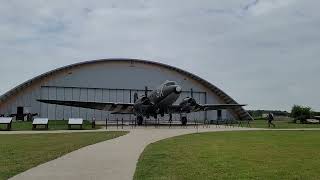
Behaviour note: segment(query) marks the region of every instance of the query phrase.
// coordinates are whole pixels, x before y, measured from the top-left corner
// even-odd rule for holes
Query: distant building
[[[6,93],[0,97],[0,114],[15,114],[17,111],[22,112],[38,113],[40,117],[46,117],[59,120],[74,117],[80,117],[86,119],[92,119],[93,117],[97,120],[113,119],[117,118],[132,119],[134,115],[113,115],[108,112],[81,108],[69,107],[57,105],[50,105],[38,102],[37,99],[66,100],[106,102],[133,102],[134,93],[137,92],[141,95],[144,94],[144,87],[148,86],[150,90],[155,88],[166,80],[173,80],[180,84],[184,90],[177,102],[179,102],[185,97],[190,96],[190,89],[193,88],[194,94],[194,98],[200,103],[225,103],[232,104],[237,102],[220,89],[207,81],[187,71],[171,66],[160,63],[150,61],[131,59],[104,59],[79,63],[60,68],[49,72],[34,78],[22,84]],[[238,119],[251,119],[251,117],[242,107],[234,110],[227,110],[191,113],[188,119],[195,120]],[[178,120],[180,115],[174,115],[174,119]]]

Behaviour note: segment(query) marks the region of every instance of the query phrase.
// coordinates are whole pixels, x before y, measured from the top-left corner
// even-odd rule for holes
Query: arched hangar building
[[[104,102],[133,102],[134,93],[138,92],[139,95],[143,95],[145,86],[152,90],[157,87],[166,80],[176,81],[183,88],[183,92],[177,102],[178,104],[185,97],[190,96],[190,89],[192,88],[194,92],[194,97],[198,103],[207,104],[231,104],[238,103],[220,89],[207,81],[191,73],[181,69],[161,63],[149,61],[133,59],[104,59],[79,63],[60,68],[41,75],[30,80],[9,91],[0,97],[0,114],[9,115],[18,113],[37,113],[39,117],[46,117],[57,120],[67,119],[73,117],[78,117],[89,120],[93,118],[100,120],[122,118],[129,120],[135,117],[132,115],[115,115],[108,112],[81,108],[47,104],[38,102],[37,99],[61,100],[66,100]],[[241,107],[233,110],[212,111],[192,113],[187,116],[191,120],[204,120],[231,119],[244,120],[251,119],[250,115]],[[173,120],[179,120],[180,115],[174,115]]]

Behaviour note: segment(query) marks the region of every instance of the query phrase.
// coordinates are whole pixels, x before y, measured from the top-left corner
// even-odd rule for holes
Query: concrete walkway
[[[73,152],[62,157],[38,166],[14,177],[11,179],[20,180],[35,180],[39,179],[53,180],[66,179],[71,180],[86,179],[91,179],[128,180],[133,178],[137,162],[140,155],[148,144],[167,138],[185,134],[196,133],[198,129],[191,127],[187,129],[181,128],[174,128],[170,129],[166,128],[154,128],[132,129],[126,129],[130,131],[130,133],[124,136],[89,146]],[[233,128],[221,126],[220,128],[213,127],[209,128],[205,128],[199,127],[198,132],[230,131],[257,130],[250,128]]]
[[[29,170],[12,178],[16,180],[33,180],[42,179],[51,180],[67,179],[71,180],[86,179],[91,179],[128,180],[133,178],[137,162],[140,155],[148,144],[167,138],[187,134],[199,132],[237,131],[268,130],[270,129],[239,128],[222,126],[220,127],[203,128],[199,126],[198,131],[195,127],[181,128],[152,128],[124,129],[131,132],[124,136],[89,146],[73,152],[55,160],[51,161]],[[71,132],[69,131],[51,131],[40,132],[32,131],[35,133],[56,133]],[[320,129],[279,129],[281,130],[318,130]],[[73,132],[98,132],[96,131],[70,131]],[[31,133],[29,132],[15,132],[15,134],[20,133],[18,134]],[[110,129],[114,131],[118,129]],[[106,131],[104,130],[97,130],[99,131]]]

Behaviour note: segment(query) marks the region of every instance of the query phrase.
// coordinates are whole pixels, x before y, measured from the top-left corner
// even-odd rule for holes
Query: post
[[[196,121],[197,120],[195,120],[197,132],[198,134],[199,130],[198,127],[198,123]]]
[[[131,120],[131,127],[133,130],[134,126],[134,121],[133,123],[134,120],[130,118]]]
[[[137,123],[137,117],[135,117],[135,122],[134,126],[136,129]]]
[[[124,119],[122,117],[122,128],[123,130],[124,123]]]
[[[107,117],[105,123],[106,121],[106,129],[108,129],[108,119]]]
[[[92,121],[92,129],[95,129],[96,125],[95,122],[95,118],[93,118]]]
[[[117,130],[118,128],[118,118],[116,119],[117,125]]]
[[[198,122],[196,126],[197,126],[197,131],[198,133],[199,126]]]

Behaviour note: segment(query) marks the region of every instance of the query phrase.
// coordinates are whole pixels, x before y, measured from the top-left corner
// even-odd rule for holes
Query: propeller
[[[148,95],[148,88],[149,87],[145,86],[145,97],[149,96]]]
[[[139,96],[138,98],[138,93],[136,91],[134,94],[134,103],[138,100]]]
[[[143,105],[151,105],[152,104],[149,98],[147,97],[142,97],[141,101]]]
[[[192,88],[191,87],[190,92],[191,98],[190,96],[185,98],[180,104],[180,106],[182,106],[181,110],[184,111],[188,112],[189,113],[193,110],[191,109],[195,109],[199,107],[199,105],[194,98],[194,93]]]
[[[145,90],[145,95],[143,96],[139,99],[138,94],[139,93],[135,93],[134,96],[134,102],[137,103],[135,102],[140,101],[138,102],[144,105],[149,105],[153,104],[149,98],[148,97],[148,88],[146,85]]]

